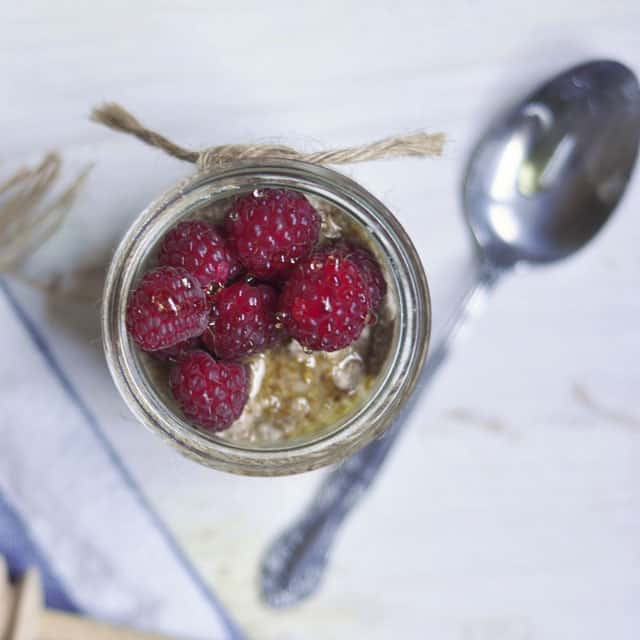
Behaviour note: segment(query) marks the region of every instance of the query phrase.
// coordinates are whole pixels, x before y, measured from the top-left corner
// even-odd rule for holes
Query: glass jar
[[[384,432],[412,392],[426,355],[431,327],[431,313],[428,287],[422,264],[410,239],[398,221],[383,204],[355,182],[330,169],[296,161],[270,160],[237,163],[197,174],[165,193],[142,212],[123,238],[114,256],[106,279],[102,311],[103,342],[109,368],[118,390],[131,410],[140,421],[190,458],[202,464],[222,470],[245,475],[282,475],[306,471],[340,461]],[[164,234],[180,220],[198,216],[196,212],[234,196],[266,187],[292,189],[329,203],[358,227],[383,267],[394,312],[393,329],[386,344],[387,356],[365,401],[352,413],[323,431],[295,439],[273,443],[237,442],[227,440],[220,434],[199,429],[188,423],[160,390],[150,374],[145,358],[129,338],[125,324],[125,311],[130,292],[147,266],[148,259]]]

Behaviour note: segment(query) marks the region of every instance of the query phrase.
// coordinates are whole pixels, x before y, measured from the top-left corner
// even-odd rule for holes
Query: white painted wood
[[[617,215],[595,244],[565,265],[512,279],[499,290],[470,336],[443,371],[370,498],[346,526],[324,588],[316,598],[290,612],[273,612],[260,605],[255,587],[258,557],[270,539],[302,507],[321,474],[270,480],[238,478],[204,470],[180,458],[131,421],[109,382],[99,351],[95,306],[48,301],[25,289],[20,296],[38,316],[47,319],[47,333],[74,382],[94,404],[113,441],[152,500],[229,609],[253,637],[267,640],[364,637],[375,640],[392,637],[484,640],[636,638],[640,636],[640,416],[639,180],[637,175]],[[0,73],[6,94],[0,105],[0,171],[8,170],[15,159],[33,156],[50,147],[62,147],[72,169],[95,160],[95,171],[67,226],[35,260],[31,271],[40,274],[101,262],[130,218],[189,167],[89,123],[85,117],[94,102],[117,99],[150,124],[188,145],[279,139],[306,148],[359,142],[420,127],[445,130],[450,137],[444,159],[436,161],[394,161],[346,168],[394,209],[412,233],[429,273],[437,316],[441,318],[467,252],[456,194],[466,153],[494,111],[547,75],[588,57],[616,57],[640,70],[640,4],[632,0],[518,3],[508,2],[326,2],[314,6],[291,2],[235,2],[33,2],[5,3],[0,22]]]

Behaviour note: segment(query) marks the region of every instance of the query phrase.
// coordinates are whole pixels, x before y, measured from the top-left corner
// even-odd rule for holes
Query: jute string
[[[93,120],[116,130],[133,135],[147,144],[161,149],[173,157],[196,164],[199,169],[212,169],[238,160],[287,159],[325,165],[332,164],[337,165],[370,161],[396,157],[432,157],[441,155],[444,143],[444,134],[420,132],[386,138],[366,144],[314,152],[302,152],[285,145],[269,144],[229,144],[210,147],[197,151],[185,148],[143,125],[131,114],[117,103],[107,103],[93,110],[91,116]],[[61,194],[47,202],[47,197],[60,175],[62,160],[56,152],[50,152],[37,166],[22,168],[0,184],[0,272],[11,272],[21,278],[16,269],[28,256],[45,242],[62,224],[91,167],[86,168]],[[51,291],[53,284],[34,281],[29,284]]]
[[[62,164],[60,156],[55,151],[46,155],[39,164],[33,167],[23,167],[4,181],[0,181],[0,272],[8,272],[12,271],[55,232],[62,224],[77,194],[89,173],[91,167],[87,167],[71,184],[54,199],[45,201],[59,177]]]
[[[164,136],[144,126],[130,113],[117,103],[108,103],[93,109],[92,119],[113,129],[133,135],[147,144],[161,149],[173,157],[196,164],[200,170],[218,167],[238,160],[258,160],[268,158],[298,160],[316,164],[346,164],[364,162],[396,157],[431,157],[441,155],[444,143],[444,134],[419,132],[386,138],[362,145],[308,153],[298,151],[285,145],[258,144],[231,144],[215,146],[196,151],[181,147]]]

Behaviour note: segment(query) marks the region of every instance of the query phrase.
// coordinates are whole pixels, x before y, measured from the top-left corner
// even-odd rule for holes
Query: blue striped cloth
[[[80,612],[103,619],[186,638],[241,639],[242,633],[201,578],[136,483],[107,436],[88,399],[83,398],[53,350],[40,318],[28,308],[17,286],[5,278],[0,280],[0,347],[4,356],[0,359],[0,381],[2,397],[0,404],[0,549],[13,575],[20,575],[28,566],[37,565],[42,571],[46,600],[49,607]]]

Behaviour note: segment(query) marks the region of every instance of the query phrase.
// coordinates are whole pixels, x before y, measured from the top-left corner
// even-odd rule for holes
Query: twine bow
[[[301,152],[284,145],[256,144],[247,145],[239,144],[230,144],[211,147],[198,151],[190,150],[180,146],[158,133],[145,127],[130,113],[116,103],[108,103],[92,110],[92,119],[113,129],[133,135],[147,144],[161,149],[173,157],[196,164],[199,169],[208,169],[221,166],[239,160],[274,158],[298,160],[316,164],[344,164],[370,161],[395,157],[431,157],[441,155],[444,143],[444,133],[435,133],[417,132],[401,136],[388,137],[368,144],[308,153]]]

